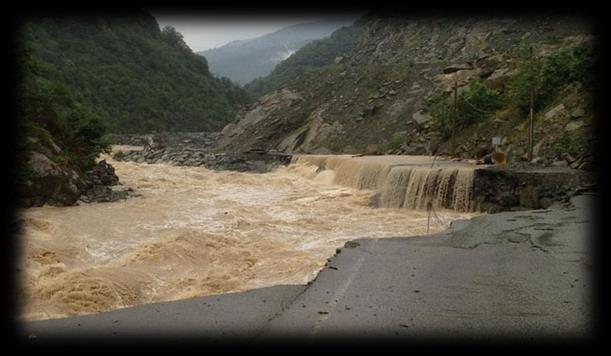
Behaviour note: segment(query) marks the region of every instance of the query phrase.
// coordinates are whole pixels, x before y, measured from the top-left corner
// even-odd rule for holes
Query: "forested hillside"
[[[124,14],[98,15],[86,17],[30,17],[18,33],[16,53],[19,77],[17,89],[17,118],[19,138],[17,148],[17,177],[20,205],[28,206],[45,204],[72,205],[90,185],[86,173],[94,167],[96,157],[108,146],[101,138],[107,132],[132,132],[217,130],[233,118],[240,105],[248,100],[246,92],[226,79],[218,79],[211,75],[204,58],[193,53],[173,28],[159,29],[157,22],[149,13],[143,11]]]
[[[33,18],[24,25],[21,41],[37,69],[34,74],[39,85],[49,85],[62,87],[71,92],[77,102],[100,117],[114,132],[149,132],[153,130],[215,130],[232,119],[240,104],[247,102],[246,93],[234,85],[227,79],[218,79],[210,74],[205,58],[194,54],[184,42],[181,34],[170,27],[160,30],[154,18],[145,12],[131,14],[106,16],[101,15],[75,18],[65,17]]]

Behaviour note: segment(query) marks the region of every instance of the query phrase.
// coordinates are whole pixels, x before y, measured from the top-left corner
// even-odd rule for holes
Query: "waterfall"
[[[433,157],[419,156],[376,156],[354,157],[343,155],[304,155],[293,157],[292,163],[297,164],[312,165],[335,171],[333,183],[359,189],[366,189],[380,192],[379,206],[393,208],[420,209],[427,209],[430,205],[434,208],[445,208],[465,212],[474,210],[472,199],[474,169],[472,165],[448,161],[434,161]]]

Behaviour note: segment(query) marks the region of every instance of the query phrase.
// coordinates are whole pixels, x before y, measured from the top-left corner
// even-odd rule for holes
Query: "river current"
[[[446,229],[453,220],[470,218],[475,214],[439,209],[432,218],[425,210],[370,207],[369,202],[374,191],[341,186],[334,183],[335,172],[331,169],[317,173],[317,166],[298,162],[264,174],[209,170],[205,168],[114,161],[109,157],[103,157],[114,166],[122,184],[133,188],[140,196],[113,203],[84,203],[70,207],[42,207],[26,209],[22,215],[25,225],[21,249],[21,285],[19,298],[23,303],[21,318],[29,320],[44,319],[102,312],[141,304],[240,291],[276,285],[304,284],[313,279],[336,249],[355,238],[379,238],[422,235],[436,232]]]

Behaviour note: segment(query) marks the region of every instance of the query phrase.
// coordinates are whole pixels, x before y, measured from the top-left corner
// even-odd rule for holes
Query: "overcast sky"
[[[194,15],[174,14],[151,10],[161,28],[167,25],[173,26],[184,36],[184,40],[194,52],[219,47],[234,40],[253,38],[276,31],[284,27],[300,23],[311,22],[324,19],[330,16],[321,15],[317,16],[312,14],[300,16],[292,15],[269,17],[265,18],[260,15],[249,17],[244,16],[238,17],[227,15],[208,15],[204,14]]]

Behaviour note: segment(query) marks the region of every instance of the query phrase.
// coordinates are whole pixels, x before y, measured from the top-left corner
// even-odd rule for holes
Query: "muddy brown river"
[[[317,166],[304,163],[295,163],[264,174],[214,171],[203,168],[115,161],[104,156],[114,166],[122,184],[133,188],[140,196],[113,203],[85,203],[71,207],[45,207],[26,209],[23,213],[25,224],[22,249],[20,298],[23,302],[21,317],[29,320],[95,313],[147,303],[173,300],[245,290],[276,285],[304,284],[313,279],[329,257],[348,240],[359,238],[380,238],[426,234],[429,215],[426,211],[395,208],[372,208],[368,204],[373,191],[346,187],[333,183],[335,172],[331,169],[316,173]],[[430,220],[430,234],[448,228],[452,220],[470,218],[475,214],[439,209]]]

